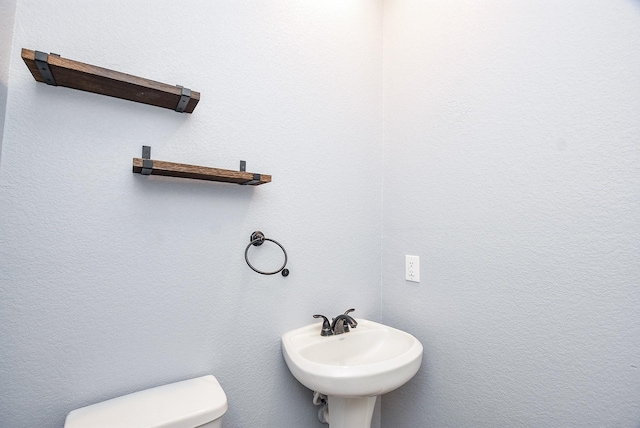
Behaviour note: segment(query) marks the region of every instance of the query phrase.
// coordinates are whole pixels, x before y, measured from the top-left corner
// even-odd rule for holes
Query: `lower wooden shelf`
[[[133,172],[145,175],[156,175],[185,178],[212,181],[234,183],[244,185],[259,185],[271,182],[271,176],[263,174],[256,174],[248,172],[222,169],[169,162],[139,158],[133,158]]]

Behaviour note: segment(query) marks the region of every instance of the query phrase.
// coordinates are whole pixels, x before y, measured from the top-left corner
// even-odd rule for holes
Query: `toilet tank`
[[[221,427],[220,419],[227,409],[227,398],[222,388],[215,377],[210,375],[174,383],[137,392],[71,411],[67,416],[64,428],[194,428],[203,426],[210,427]]]

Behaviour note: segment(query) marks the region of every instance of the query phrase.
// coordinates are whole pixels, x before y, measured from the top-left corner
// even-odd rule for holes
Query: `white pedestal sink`
[[[324,337],[320,335],[321,323],[315,323],[288,332],[282,336],[282,346],[284,358],[289,369],[295,378],[308,388],[328,396],[330,428],[370,428],[372,416],[377,396],[393,390],[403,385],[415,375],[421,365],[423,348],[420,342],[409,333],[379,323],[357,318],[358,326],[347,333]]]

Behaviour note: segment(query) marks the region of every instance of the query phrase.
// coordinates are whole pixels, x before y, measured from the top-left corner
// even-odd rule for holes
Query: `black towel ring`
[[[287,252],[281,244],[276,241],[272,239],[266,238],[262,232],[258,231],[255,231],[251,234],[250,241],[245,250],[245,260],[247,264],[251,269],[260,274],[267,275],[272,275],[277,273],[282,272],[282,276],[289,276],[289,270],[285,268],[288,260]],[[265,241],[269,241],[274,243],[279,246],[282,250],[284,254],[285,259],[283,264],[278,270],[271,272],[264,272],[257,269],[249,263],[248,255],[248,251],[251,246],[258,246],[262,245]]]

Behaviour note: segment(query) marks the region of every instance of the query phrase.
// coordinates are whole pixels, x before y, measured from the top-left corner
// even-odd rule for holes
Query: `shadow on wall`
[[[2,152],[4,129],[4,125],[6,113],[6,106],[8,90],[8,85],[4,82],[0,82],[0,168],[2,163]]]
[[[431,382],[429,369],[432,365],[429,360],[428,350],[424,349],[423,355],[422,365],[414,377],[401,387],[384,395],[382,399],[383,405],[385,409],[381,416],[381,427],[419,426],[421,422],[414,420],[418,414],[415,409],[427,407],[429,404],[422,401],[424,397],[428,397]]]

